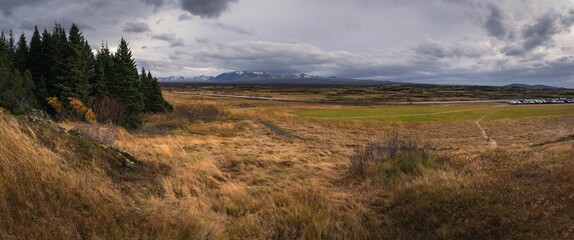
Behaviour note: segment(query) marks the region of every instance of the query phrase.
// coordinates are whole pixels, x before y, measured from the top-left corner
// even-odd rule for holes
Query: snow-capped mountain
[[[213,76],[209,76],[201,75],[202,76],[189,77],[177,76],[164,77],[160,77],[158,78],[160,82],[207,82],[211,81],[214,77]]]
[[[172,82],[177,83],[203,83],[226,84],[283,84],[326,85],[375,85],[389,83],[385,81],[363,80],[331,77],[327,78],[303,73],[298,75],[293,74],[279,75],[273,75],[266,72],[242,71],[237,71],[233,72],[227,72],[214,77],[210,76],[184,77],[167,77],[159,78],[161,82],[169,83]]]
[[[235,72],[230,72],[221,74],[211,80],[211,81],[216,82],[225,82],[242,81],[251,80],[266,79],[270,79],[274,78],[274,76],[268,73],[264,72],[259,72],[241,71],[237,71]]]

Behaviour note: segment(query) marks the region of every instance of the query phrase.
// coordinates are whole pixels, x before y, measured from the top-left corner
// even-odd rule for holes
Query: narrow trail
[[[287,138],[293,138],[293,136],[287,133],[280,128],[273,124],[264,120],[260,119],[259,118],[258,122],[268,128],[272,131],[279,136]]]
[[[494,139],[490,138],[486,132],[486,130],[481,126],[480,122],[485,118],[490,115],[494,114],[496,112],[492,112],[485,115],[484,115],[475,122],[475,123],[481,131],[484,138],[489,144],[490,148],[497,148],[498,146],[497,142]]]

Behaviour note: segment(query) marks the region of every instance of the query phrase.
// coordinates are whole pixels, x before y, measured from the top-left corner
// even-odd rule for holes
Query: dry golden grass
[[[10,216],[0,218],[0,238],[62,238],[209,239],[286,239],[507,238],[570,238],[574,232],[574,142],[568,141],[533,147],[529,144],[555,140],[572,133],[572,116],[510,120],[485,121],[482,126],[500,144],[496,150],[490,148],[473,121],[441,123],[399,123],[323,120],[300,118],[289,113],[294,109],[326,107],[287,103],[213,98],[166,92],[165,97],[177,108],[191,104],[215,103],[231,109],[231,116],[211,122],[194,122],[176,113],[150,115],[143,129],[132,132],[118,129],[113,146],[127,151],[141,160],[133,170],[126,169],[112,152],[102,148],[88,138],[61,135],[48,126],[20,123],[11,116],[0,115],[0,216]],[[431,145],[431,151],[446,159],[412,174],[403,174],[393,181],[375,181],[369,178],[356,178],[349,171],[349,158],[356,146],[384,138],[392,130]],[[281,137],[260,123],[261,119],[276,125],[294,137]],[[78,127],[76,123],[68,123],[66,128]]]

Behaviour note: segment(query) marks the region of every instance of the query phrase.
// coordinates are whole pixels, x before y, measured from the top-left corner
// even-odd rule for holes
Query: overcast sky
[[[6,31],[11,28],[16,32],[23,31],[29,35],[34,26],[51,29],[56,21],[67,27],[73,22],[77,23],[95,49],[105,40],[113,50],[122,36],[127,39],[140,67],[144,66],[158,76],[177,76],[214,75],[234,70],[265,71],[274,74],[307,73],[317,75],[376,79],[411,82],[501,85],[511,83],[542,84],[574,88],[574,0],[329,0],[5,0],[0,0],[0,27]]]

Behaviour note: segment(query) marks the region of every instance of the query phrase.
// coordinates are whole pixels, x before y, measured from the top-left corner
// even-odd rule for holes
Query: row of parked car
[[[574,103],[574,98],[545,98],[541,99],[526,99],[514,100],[508,102],[511,104],[559,104]]]

